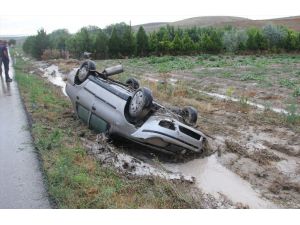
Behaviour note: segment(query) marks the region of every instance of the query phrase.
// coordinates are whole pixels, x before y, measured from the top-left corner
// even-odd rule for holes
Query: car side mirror
[[[105,69],[102,73],[106,75],[107,77],[110,76],[121,73],[124,71],[123,68],[123,66],[122,65],[119,65],[111,67]]]

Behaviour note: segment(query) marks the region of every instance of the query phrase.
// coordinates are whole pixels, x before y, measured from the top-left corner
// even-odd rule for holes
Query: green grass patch
[[[247,74],[242,74],[240,78],[241,81],[265,81],[265,77],[261,74],[254,74],[251,73]]]
[[[299,97],[300,95],[300,86],[299,86],[295,88],[294,87],[293,96],[295,97]]]
[[[295,81],[288,79],[280,79],[279,82],[280,86],[290,88],[295,87],[296,84]]]

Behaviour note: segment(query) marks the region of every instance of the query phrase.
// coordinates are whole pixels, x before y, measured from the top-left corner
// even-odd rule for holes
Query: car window
[[[99,117],[94,114],[91,115],[90,123],[90,127],[97,132],[102,133],[102,132],[106,132],[108,130],[109,124],[105,121]]]
[[[88,124],[89,114],[89,110],[82,106],[83,105],[77,104],[77,113],[79,118],[87,124]]]

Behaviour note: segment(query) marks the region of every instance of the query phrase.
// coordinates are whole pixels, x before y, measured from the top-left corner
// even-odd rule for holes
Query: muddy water
[[[64,95],[67,95],[65,90],[66,84],[64,80],[65,75],[59,72],[58,66],[54,65],[50,65],[52,66],[46,67],[45,69],[41,69],[44,71],[44,77],[47,77],[48,80],[55,85],[61,87],[62,91]]]
[[[277,207],[273,204],[260,198],[259,193],[254,190],[249,183],[244,180],[236,174],[232,172],[223,166],[219,163],[216,155],[212,155],[206,158],[200,159],[196,159],[186,163],[178,164],[164,164],[164,167],[169,170],[176,172],[178,172],[195,177],[195,185],[200,188],[205,192],[209,193],[217,197],[221,194],[225,195],[232,201],[237,203],[239,202],[249,206],[251,208],[275,208]]]

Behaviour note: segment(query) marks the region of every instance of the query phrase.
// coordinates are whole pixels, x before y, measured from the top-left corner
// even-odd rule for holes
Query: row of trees
[[[137,56],[158,55],[172,54],[177,55],[204,53],[236,52],[253,51],[270,51],[274,52],[281,51],[293,51],[300,50],[300,33],[285,27],[270,24],[260,29],[254,27],[246,29],[239,29],[231,27],[219,28],[210,27],[204,28],[189,28],[185,29],[175,28],[171,26],[162,27],[157,31],[147,34],[142,26],[135,33],[130,26],[123,23],[107,26],[104,30],[94,26],[84,27],[74,34],[70,34],[66,29],[61,29],[48,34],[42,29],[38,31],[37,35],[28,37],[23,45],[24,51],[36,58],[40,59],[47,48],[62,52],[69,51],[73,57],[78,58],[85,51],[93,53],[93,58],[99,59]]]

